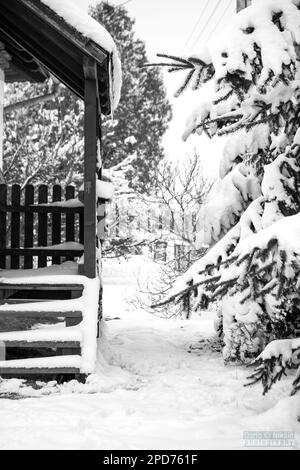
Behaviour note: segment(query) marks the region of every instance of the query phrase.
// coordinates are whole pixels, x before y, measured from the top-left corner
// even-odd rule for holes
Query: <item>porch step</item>
[[[1,359],[10,359],[12,355],[14,359],[18,359],[19,354],[18,349],[22,349],[23,353],[26,351],[25,357],[35,357],[35,350],[42,350],[39,355],[52,357],[54,351],[59,355],[80,354],[81,350],[81,344],[82,336],[80,330],[72,328],[50,328],[48,329],[42,329],[12,332],[0,333],[0,351]]]
[[[82,320],[82,312],[78,310],[79,311],[65,311],[45,310],[41,308],[38,310],[30,310],[22,309],[18,310],[16,309],[12,309],[12,305],[8,305],[9,309],[2,309],[6,306],[0,306],[0,318],[3,317],[25,318],[32,319],[41,318],[49,320],[53,319],[54,320],[61,319],[59,318]],[[24,304],[18,304],[16,306],[20,307]],[[26,304],[27,306],[32,304]]]
[[[4,304],[0,306],[0,315],[5,313],[7,315],[14,314],[18,314],[21,312],[28,314],[35,314],[40,313],[53,315],[66,316],[64,315],[73,316],[81,316],[81,298],[76,299],[60,300],[56,300],[37,302],[26,302],[14,305],[13,307],[11,304]]]
[[[62,327],[64,328],[52,328],[20,331],[6,332],[0,333],[0,342],[6,343],[21,342],[24,344],[28,344],[36,342],[49,342],[56,343],[73,342],[77,344],[80,344],[82,337],[80,330],[76,328],[68,327],[69,328]]]
[[[41,358],[0,361],[0,376],[12,376],[14,377],[31,375],[29,376],[55,375],[80,374],[81,363],[82,359],[80,355],[71,355],[67,356],[60,356]]]
[[[76,305],[72,299],[65,301],[56,301],[34,302],[30,302],[20,303],[13,305],[9,303],[0,306],[0,318],[29,319],[57,320],[61,319],[65,319],[69,326],[79,324],[82,320],[82,312],[78,307],[78,302]],[[74,307],[72,310],[72,303]],[[1,339],[1,332],[0,337]]]
[[[99,279],[92,279],[76,274],[57,274],[55,269],[42,268],[35,271],[23,272],[0,270],[0,327],[2,331],[0,335],[0,377],[42,377],[46,375],[49,381],[50,377],[65,376],[85,377],[94,371],[94,351],[96,347],[98,304],[98,298],[100,287]],[[90,313],[91,321],[87,321],[85,311]],[[33,329],[37,323],[41,324],[38,329]]]
[[[53,323],[65,322],[65,326],[69,328],[73,326],[78,325],[83,321],[82,307],[83,308],[81,298],[76,299],[60,300],[22,302],[20,299],[17,304],[12,304],[4,300],[2,305],[0,305],[0,318],[2,325],[2,329],[3,333],[0,333],[0,342],[1,340],[2,334],[7,334],[7,330],[15,334],[18,330],[24,330],[24,334],[28,335],[28,332],[32,332],[31,328],[37,323]],[[67,337],[66,339],[71,339]]]
[[[81,248],[71,249],[66,249],[62,250],[49,247],[44,248],[8,248],[0,249],[0,256],[34,256],[39,257],[43,256],[50,257],[73,258],[81,257],[85,250]]]
[[[80,342],[73,341],[30,341],[9,340],[5,341],[2,341],[6,348],[27,348],[29,347],[33,349],[43,349],[41,348],[50,349],[65,349],[63,350],[72,349],[80,349]],[[0,351],[1,349],[1,339],[0,341]]]
[[[9,293],[9,297],[6,300],[10,303],[34,302],[38,301],[42,302],[56,300],[66,300],[72,298],[79,298],[83,293],[79,290],[72,291],[64,290],[49,291],[47,290],[19,290],[17,291],[13,291]],[[5,300],[0,303],[2,304],[5,303]]]
[[[46,299],[40,298],[33,299],[31,298],[23,298],[21,297],[17,298],[11,297],[0,302],[0,307],[3,305],[15,305],[29,303],[36,303],[49,302],[54,299],[48,298],[44,298]]]
[[[20,283],[14,283],[2,282],[0,277],[0,290],[31,290],[29,291],[36,290],[59,291],[82,291],[84,286],[80,284],[68,284],[60,283],[56,284],[38,283],[27,283],[27,284],[19,282]]]

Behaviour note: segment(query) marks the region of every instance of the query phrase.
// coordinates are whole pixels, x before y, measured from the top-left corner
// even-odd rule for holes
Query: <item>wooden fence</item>
[[[119,201],[110,203],[107,207],[108,238],[116,238],[139,237],[143,234],[153,235],[153,238],[170,240],[170,235],[173,239],[184,241],[188,244],[194,242],[198,229],[197,212],[190,212],[183,215],[174,211],[162,204],[146,203],[141,204],[134,200],[131,201],[121,200]]]
[[[75,188],[71,186],[63,187],[56,185],[50,188],[46,185],[36,187],[29,185],[23,189],[18,185],[8,186],[1,184],[0,189],[0,268],[20,269],[19,268],[29,269],[33,267],[46,267],[49,261],[55,264],[59,264],[65,260],[73,260],[82,255],[84,239],[84,208],[82,202],[76,200]]]

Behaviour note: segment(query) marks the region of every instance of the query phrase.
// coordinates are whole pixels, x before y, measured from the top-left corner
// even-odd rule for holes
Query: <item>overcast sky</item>
[[[126,7],[130,13],[136,20],[136,31],[138,36],[146,42],[147,48],[150,58],[157,52],[163,51],[167,52],[180,53],[185,45],[191,34],[193,32],[192,36],[186,47],[187,52],[195,51],[202,41],[206,41],[214,30],[217,25],[219,30],[221,26],[229,23],[235,11],[236,0],[131,0],[127,3],[123,0],[112,0],[110,2],[118,5],[126,3]],[[89,4],[97,3],[97,0],[74,0],[72,1],[83,8],[88,9]],[[205,30],[204,28],[210,18],[210,20]]]
[[[109,0],[114,4],[119,5],[125,3],[130,15],[136,19],[135,31],[138,37],[145,41],[149,59],[153,60],[157,52],[180,54],[195,53],[200,46],[223,28],[229,25],[235,13],[236,0],[131,0],[127,3],[123,0]],[[174,119],[165,138],[165,146],[167,154],[175,160],[182,159],[196,144],[202,154],[206,171],[216,174],[219,156],[222,146],[220,142],[212,146],[205,138],[194,137],[187,144],[183,144],[181,138],[187,117],[197,103],[197,96],[191,95],[182,96],[179,100],[172,100],[175,86],[173,81],[166,80],[167,91],[174,107]],[[95,4],[98,0],[71,0],[77,5],[86,10],[90,4]]]

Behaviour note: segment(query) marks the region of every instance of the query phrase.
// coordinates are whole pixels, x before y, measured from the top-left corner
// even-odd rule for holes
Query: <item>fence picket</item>
[[[34,239],[34,214],[26,210],[24,218],[25,219],[24,226],[24,248],[32,248]],[[25,209],[34,204],[34,189],[33,185],[27,185],[25,188]],[[33,256],[24,256],[24,269],[33,269]]]
[[[5,208],[6,208],[7,200],[7,187],[5,184],[1,184],[0,187],[0,250],[6,248],[6,243],[7,221],[7,214]],[[0,269],[5,269],[6,267],[6,259],[5,255],[0,255]]]
[[[14,211],[11,214],[11,247],[12,249],[20,247],[20,212]],[[13,208],[17,208],[20,206],[21,198],[21,190],[20,185],[16,184],[12,186],[11,195],[11,204]],[[19,269],[20,265],[20,258],[17,254],[11,256],[11,266],[10,264],[11,269]]]
[[[66,233],[65,231],[66,242],[76,241],[75,240],[75,218],[74,213],[70,213],[72,212],[66,214]],[[66,191],[66,200],[74,199],[75,195],[75,190],[74,186],[67,186]],[[67,261],[74,261],[74,258],[70,256],[67,256]]]
[[[38,247],[46,247],[48,242],[48,213],[39,213],[38,216]],[[38,200],[39,204],[48,204],[48,187],[45,185],[40,185],[38,193],[39,195]],[[38,267],[47,267],[47,256],[40,256],[38,260]]]
[[[61,243],[61,213],[53,213],[52,216],[52,245],[57,245]],[[52,196],[52,201],[55,202],[59,202],[61,201],[62,189],[60,185],[56,185],[53,187]],[[55,264],[60,264],[61,259],[60,256],[53,256],[52,259],[52,263]]]

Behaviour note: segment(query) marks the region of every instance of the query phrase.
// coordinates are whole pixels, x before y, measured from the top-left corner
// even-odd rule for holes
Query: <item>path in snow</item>
[[[20,381],[6,381],[0,384],[0,392],[8,391],[23,394],[36,394],[36,398],[27,398],[15,401],[4,399],[0,400],[0,449],[33,448],[54,449],[196,449],[243,448],[243,432],[251,430],[294,431],[300,444],[300,423],[296,420],[300,413],[300,396],[288,398],[290,380],[277,385],[266,398],[262,396],[260,385],[250,389],[242,387],[248,371],[241,367],[224,365],[219,353],[209,350],[206,340],[202,342],[203,351],[188,353],[190,345],[197,346],[200,340],[211,337],[213,333],[212,319],[207,316],[187,321],[160,319],[146,313],[134,311],[123,299],[134,286],[126,284],[121,287],[121,277],[116,286],[116,276],[108,275],[105,301],[107,314],[112,318],[117,316],[121,319],[107,322],[99,356],[98,373],[85,386],[74,382],[59,387],[49,386],[37,392],[28,387],[21,387]]]

